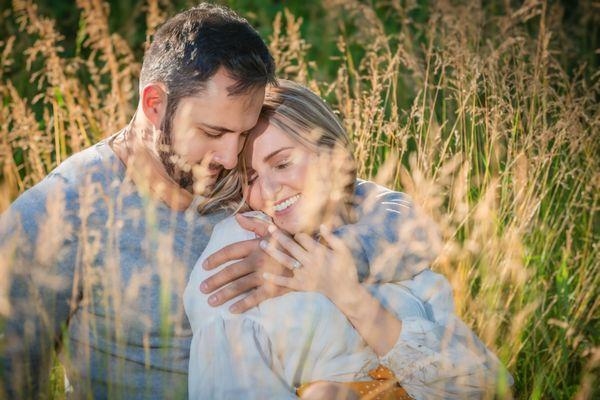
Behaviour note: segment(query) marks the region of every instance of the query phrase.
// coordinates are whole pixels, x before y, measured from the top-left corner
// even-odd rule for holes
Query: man
[[[190,271],[205,246],[214,224],[225,216],[224,211],[201,216],[195,206],[236,163],[246,132],[256,124],[267,84],[275,83],[273,61],[263,41],[247,21],[226,8],[203,4],[172,17],[158,31],[145,56],[140,78],[140,101],[130,125],[110,138],[69,158],[40,183],[20,196],[3,216],[0,225],[0,246],[4,271],[8,272],[10,312],[0,327],[0,372],[2,379],[0,397],[29,398],[50,392],[48,376],[53,348],[58,348],[76,397],[115,398],[185,398],[187,394],[187,364],[191,334],[180,300]],[[363,279],[386,243],[394,243],[403,251],[388,260],[398,262],[398,275],[384,279],[407,279],[426,266],[432,257],[410,251],[398,234],[400,225],[409,226],[417,220],[402,194],[390,192],[367,182],[357,186],[357,195],[365,200],[358,209],[359,223],[341,228],[338,234],[348,239]],[[281,275],[289,270],[268,258],[255,241],[229,247],[211,260],[214,264],[236,259],[242,260],[209,279],[201,290],[212,293],[216,306],[239,294],[249,292],[236,311],[241,312],[282,292],[259,279],[265,269]],[[265,233],[260,223],[245,220],[245,228]],[[417,236],[427,253],[429,240],[420,229]]]

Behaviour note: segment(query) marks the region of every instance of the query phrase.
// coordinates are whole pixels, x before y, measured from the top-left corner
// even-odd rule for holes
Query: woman
[[[426,270],[413,279],[395,284],[360,285],[351,256],[342,242],[329,232],[338,225],[352,221],[352,191],[355,180],[355,171],[350,142],[341,124],[326,104],[308,89],[289,81],[282,81],[268,91],[259,122],[250,134],[241,157],[240,169],[215,198],[253,210],[252,216],[271,220],[271,240],[260,242],[263,249],[294,272],[288,278],[264,274],[264,280],[295,290],[285,295],[268,301],[241,315],[231,315],[227,307],[239,299],[233,299],[219,308],[208,307],[206,298],[198,292],[198,284],[210,274],[201,265],[209,255],[230,243],[255,238],[255,234],[243,230],[232,216],[216,226],[210,241],[193,271],[184,295],[185,308],[194,331],[190,357],[189,388],[191,398],[296,398],[296,389],[303,398],[332,398],[333,393],[348,398],[375,391],[390,398],[400,398],[407,394],[414,398],[480,397],[494,386],[501,363],[453,313],[451,288],[442,276]],[[395,377],[391,383],[374,376],[373,371],[382,371]]]

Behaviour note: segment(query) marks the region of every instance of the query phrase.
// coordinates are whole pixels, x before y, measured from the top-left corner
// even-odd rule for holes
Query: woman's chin
[[[320,220],[316,209],[312,208],[307,208],[302,201],[299,201],[283,212],[276,212],[272,217],[275,224],[282,230],[291,235],[294,235],[300,233],[306,233],[311,235],[317,232],[319,224],[315,222]]]
[[[283,231],[291,235],[294,235],[302,231],[300,225],[297,220],[292,219],[287,217],[282,218],[278,218],[276,215],[273,220],[276,226]]]
[[[277,227],[288,234],[292,236],[300,233],[305,233],[311,236],[318,232],[318,227],[312,224],[301,223],[302,219],[291,221],[287,220],[283,221],[282,220],[274,219],[274,222]]]

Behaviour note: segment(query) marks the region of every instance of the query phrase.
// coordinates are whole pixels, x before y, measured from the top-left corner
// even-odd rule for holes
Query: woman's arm
[[[427,398],[448,398],[481,397],[493,391],[503,379],[507,386],[513,382],[498,360],[466,325],[453,314],[451,287],[443,277],[426,270],[413,279],[396,284],[379,285],[372,295],[364,286],[359,284],[351,256],[340,241],[325,231],[321,231],[331,250],[306,235],[296,235],[294,241],[277,231],[272,231],[273,238],[288,254],[279,251],[273,243],[265,243],[263,248],[282,263],[293,268],[297,260],[302,265],[294,270],[294,278],[285,278],[267,274],[263,277],[275,284],[298,290],[315,291],[325,294],[346,315],[366,342],[380,357],[380,362],[391,370],[405,390],[416,399]],[[415,306],[406,307],[407,297],[414,299],[420,310],[413,310]]]
[[[330,299],[348,319],[367,344],[378,356],[382,356],[388,353],[394,346],[399,339],[402,328],[402,321],[385,308],[384,308],[379,300],[372,296],[370,292],[360,283],[355,286],[341,287],[334,288],[328,296]]]
[[[444,277],[428,269],[412,279],[398,283],[373,286],[372,294],[381,301],[383,306],[398,317],[402,315],[403,328],[396,343],[388,353],[380,357],[380,363],[393,371],[396,377],[406,391],[415,399],[430,398],[481,398],[487,395],[497,393],[500,386],[507,390],[512,383],[512,378],[497,358],[479,339],[454,313],[454,306],[451,286]],[[407,294],[419,300],[423,306],[423,315],[407,315],[406,308]]]
[[[266,273],[263,278],[277,285],[300,291],[312,291],[319,292],[328,297],[346,316],[368,345],[380,356],[389,352],[397,341],[402,329],[402,322],[386,309],[381,304],[359,281],[352,255],[341,240],[322,227],[321,234],[332,248],[327,247],[304,234],[296,235],[296,242],[272,226],[270,231],[274,238],[292,257],[278,250],[274,243],[263,242],[262,247],[280,262],[294,268],[294,276],[290,278]]]

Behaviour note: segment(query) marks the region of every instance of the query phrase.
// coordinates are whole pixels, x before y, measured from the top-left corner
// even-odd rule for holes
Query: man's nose
[[[220,148],[213,158],[213,161],[218,163],[226,169],[233,169],[237,165],[238,159],[238,155],[239,151],[238,146],[239,146],[237,137],[234,135],[226,135],[232,138],[223,138]]]

